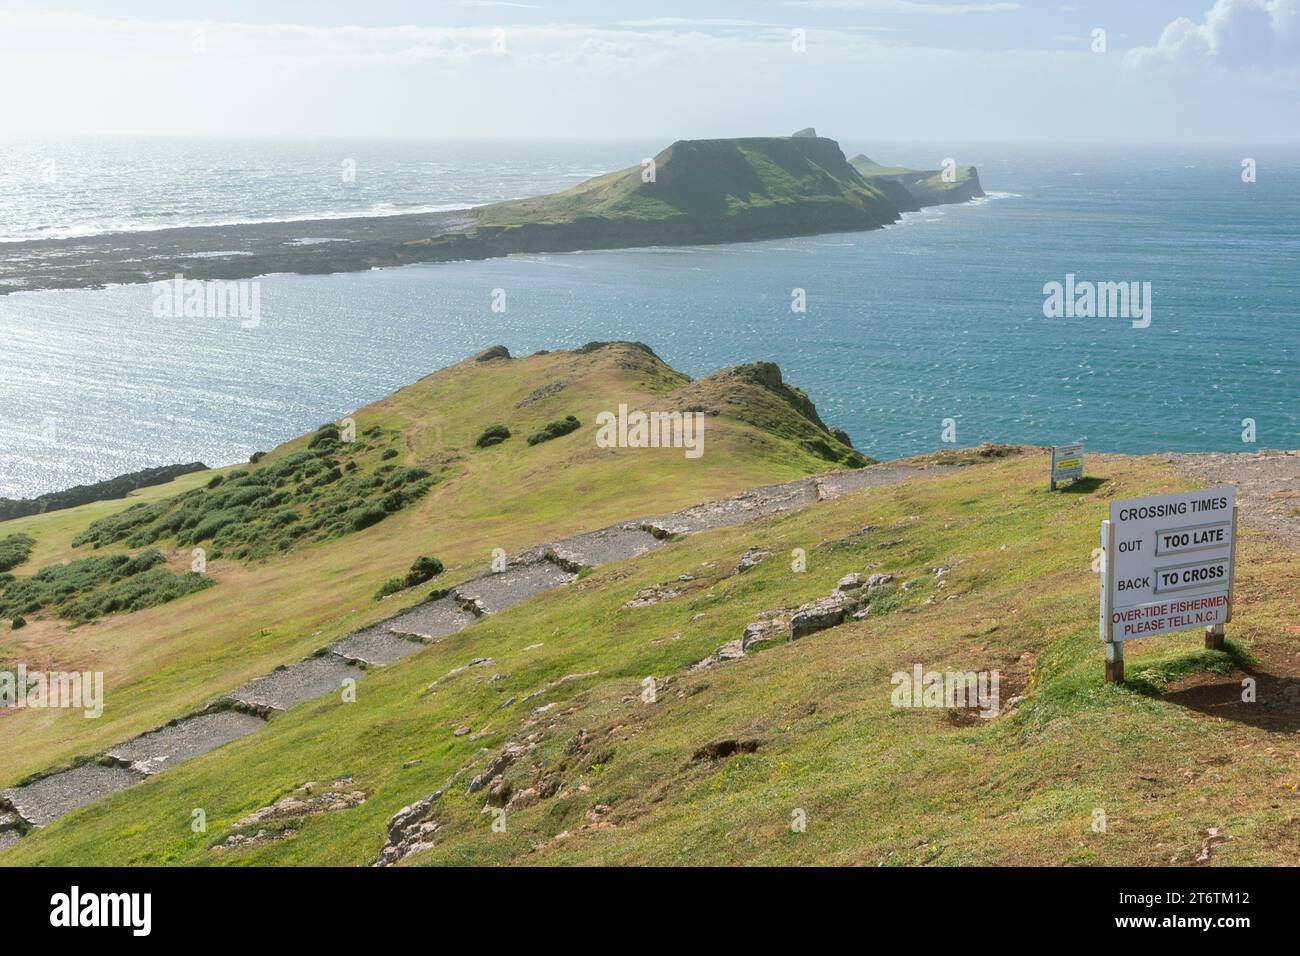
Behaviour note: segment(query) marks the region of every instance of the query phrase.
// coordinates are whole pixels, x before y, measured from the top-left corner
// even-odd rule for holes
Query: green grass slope
[[[62,819],[7,851],[0,864],[368,864],[377,858],[393,814],[428,797],[425,843],[404,864],[662,864],[825,863],[872,864],[1300,863],[1294,723],[1279,710],[1208,709],[1179,682],[1202,680],[1240,689],[1241,665],[1259,673],[1296,642],[1288,633],[1297,555],[1252,532],[1242,541],[1229,653],[1205,653],[1193,633],[1152,638],[1129,645],[1129,686],[1104,685],[1096,622],[1097,579],[1089,563],[1108,500],[1188,488],[1160,460],[1098,455],[1092,480],[1055,495],[1045,490],[1046,456],[1034,451],[927,475],[742,526],[694,535],[532,599],[367,677],[354,704],[326,698],[274,718],[265,729]],[[691,667],[765,611],[817,599],[849,571],[893,574],[865,617],[701,671]],[[1001,714],[990,721],[962,711],[893,707],[891,675],[919,663],[927,669],[1001,672]],[[332,811],[266,823],[238,822],[287,796],[347,792]],[[627,607],[640,590],[671,582],[681,595],[646,606]],[[756,546],[773,554],[748,572],[735,571],[741,555]],[[498,786],[468,792],[470,781],[495,763]],[[523,753],[505,768],[496,760],[508,743]],[[806,572],[792,569],[792,550],[806,551]],[[654,702],[642,699],[645,678],[658,682]],[[191,828],[195,808],[206,812],[206,831]],[[632,494],[622,501],[623,512],[640,510]]]
[[[652,178],[640,165],[592,179],[558,194],[497,203],[472,210],[477,225],[467,233],[436,237],[426,243],[446,247],[443,257],[497,255],[517,251],[561,251],[566,249],[704,242],[725,242],[876,228],[898,220],[898,210],[885,194],[862,178],[846,160],[836,141],[819,137],[757,137],[751,138],[677,141],[655,156]]]
[[[866,181],[886,195],[903,211],[912,211],[927,206],[961,202],[984,195],[976,168],[969,165],[956,167],[954,181],[944,181],[941,170],[917,170],[894,166],[884,166],[860,153],[848,162]]]
[[[547,540],[673,509],[862,460],[823,426],[788,386],[709,377],[693,383],[639,344],[610,343],[516,359],[497,348],[428,376],[385,399],[348,413],[356,426],[356,442],[343,443],[332,425],[274,448],[255,464],[195,473],[127,497],[0,523],[0,537],[14,550],[13,582],[0,581],[0,599],[32,590],[34,576],[45,572],[49,597],[17,630],[0,621],[0,668],[104,672],[106,701],[103,717],[88,721],[77,711],[24,709],[0,714],[6,739],[23,743],[0,748],[0,787],[104,749],[202,707],[222,694],[424,598],[418,588],[376,602],[374,594],[422,555],[437,555],[448,568],[439,582],[455,583],[486,570],[495,547],[513,553]],[[646,411],[709,404],[704,456],[688,460],[679,449],[597,448],[595,417],[622,404]],[[71,563],[155,552],[164,560],[120,582],[117,562]],[[182,594],[196,546],[208,552],[203,590]],[[530,446],[525,439],[572,415],[581,428]],[[500,422],[515,436],[489,448],[475,446],[484,429]]]

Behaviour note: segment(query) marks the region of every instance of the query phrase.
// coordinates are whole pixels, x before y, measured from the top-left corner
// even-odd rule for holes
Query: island
[[[24,290],[91,287],[170,280],[179,273],[192,280],[234,280],[275,273],[324,274],[428,262],[483,259],[513,254],[739,242],[881,228],[924,206],[965,201],[983,195],[974,166],[929,171],[882,166],[861,155],[849,161],[837,142],[808,128],[789,136],[680,140],[638,165],[597,177],[559,193],[490,204],[453,212],[195,227],[13,243],[0,251],[0,294]]]

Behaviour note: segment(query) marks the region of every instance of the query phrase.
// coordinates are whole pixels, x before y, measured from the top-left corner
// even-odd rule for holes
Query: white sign
[[[1235,547],[1235,486],[1110,503],[1110,521],[1103,523],[1102,640],[1118,642],[1159,634],[1226,623],[1230,619]]]
[[[1068,479],[1077,479],[1083,477],[1083,445],[1078,443],[1052,447],[1052,463],[1051,480],[1054,486],[1056,482]]]

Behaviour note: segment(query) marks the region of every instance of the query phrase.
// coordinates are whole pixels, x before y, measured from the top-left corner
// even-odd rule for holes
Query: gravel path
[[[1208,486],[1236,484],[1240,519],[1249,527],[1276,535],[1295,547],[1300,547],[1300,450],[1286,451],[1264,451],[1257,453],[1173,453],[1167,456],[1168,462],[1187,475],[1202,481]]]
[[[230,693],[232,699],[251,706],[264,707],[282,711],[315,698],[340,691],[345,678],[359,679],[365,674],[362,669],[332,654],[307,659],[277,670]]]
[[[5,790],[2,794],[27,822],[35,826],[45,826],[72,811],[132,785],[144,779],[143,774],[121,767],[86,763],[46,777],[22,787]]]
[[[455,633],[475,622],[476,616],[462,608],[453,596],[447,596],[414,607],[375,626],[384,628],[393,633],[414,635],[426,639],[435,639]]]
[[[886,463],[863,469],[815,478],[820,499],[829,500],[864,489],[894,485],[921,475],[946,473],[961,467],[953,465],[932,465],[927,467],[899,464]]]
[[[418,652],[424,646],[422,642],[399,636],[382,624],[353,634],[331,646],[331,652],[347,660],[355,661],[371,666],[382,666]]]
[[[641,525],[658,535],[687,534],[727,527],[757,519],[766,515],[816,503],[819,499],[816,480],[809,478],[782,484],[754,489],[731,498],[702,504],[682,511],[642,519]]]
[[[565,570],[553,562],[542,559],[507,567],[506,571],[496,574],[490,574],[466,583],[456,588],[456,594],[462,599],[476,602],[486,614],[496,613],[540,593],[576,580],[577,575]]]
[[[635,523],[629,523],[553,542],[549,547],[563,564],[593,567],[632,558],[648,552],[662,545],[663,540],[644,530]]]
[[[233,710],[227,710],[186,718],[175,723],[144,734],[108,751],[107,756],[131,764],[132,768],[147,775],[158,772],[235,740],[264,726],[265,721],[257,716]]]

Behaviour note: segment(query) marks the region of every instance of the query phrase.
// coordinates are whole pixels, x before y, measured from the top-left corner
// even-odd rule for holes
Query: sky
[[[1100,144],[1300,142],[1300,0],[1005,0],[657,0],[647,3],[587,0],[317,0],[297,3],[278,0],[130,0],[48,3],[0,0],[0,137],[137,135],[664,139],[783,134],[808,126],[842,140],[1054,141]]]

